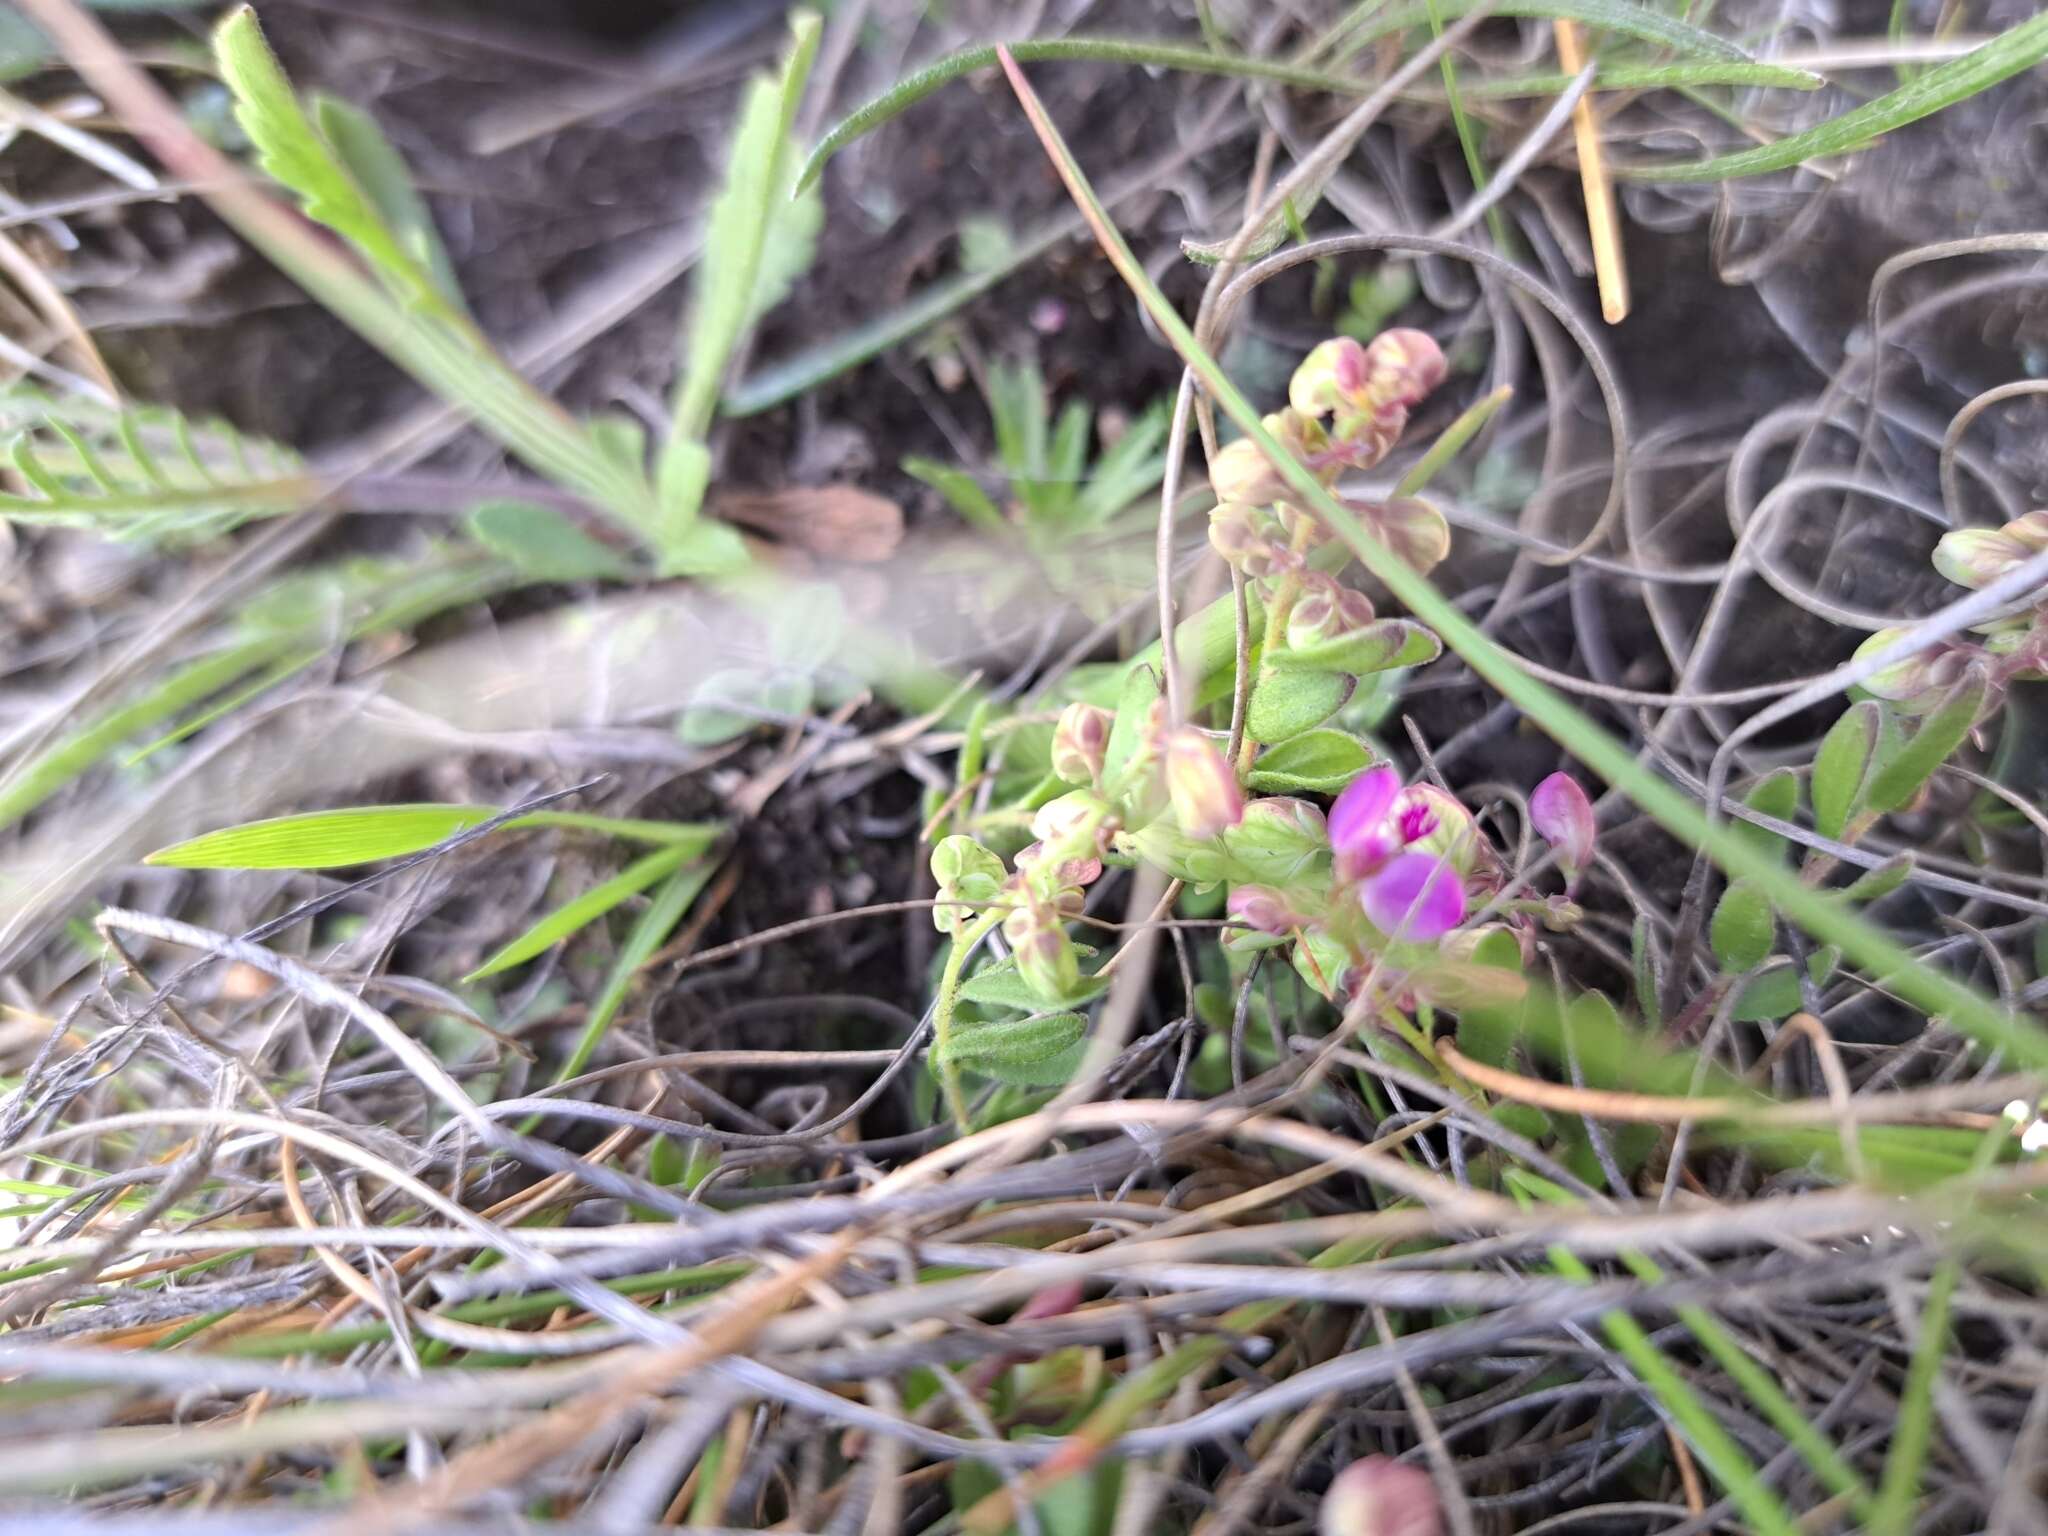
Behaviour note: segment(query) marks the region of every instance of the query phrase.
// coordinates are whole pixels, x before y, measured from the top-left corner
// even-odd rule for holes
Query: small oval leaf
[[[1431,630],[1405,619],[1382,619],[1316,643],[1277,651],[1269,657],[1271,667],[1280,671],[1333,671],[1359,676],[1392,669],[1421,665],[1437,659],[1442,653],[1441,641]]]
[[[1751,809],[1778,820],[1789,822],[1797,818],[1799,778],[1794,768],[1782,767],[1767,774],[1756,782],[1744,797],[1744,803]],[[1736,821],[1732,826],[1737,835],[1767,854],[1782,856],[1787,846],[1786,841],[1781,835],[1746,822]]]
[[[1248,781],[1252,789],[1269,793],[1338,793],[1375,760],[1373,752],[1361,739],[1338,730],[1314,728],[1266,750],[1254,762]]]
[[[962,999],[985,1006],[1006,1008],[1028,1013],[1038,1013],[1044,1008],[1043,1002],[1021,976],[1013,959],[1005,959],[980,971],[962,983],[959,994]],[[1108,981],[1084,975],[1073,993],[1060,1001],[1076,1006],[1091,999],[1107,988]],[[1086,947],[1076,946],[1084,952]]]
[[[1938,768],[1960,747],[1984,709],[1990,690],[1988,674],[1982,666],[1973,664],[1921,721],[1917,729],[1881,761],[1872,777],[1868,799],[1871,809],[1883,813],[1899,810],[1911,802]]]
[[[1080,1012],[1060,1011],[986,1023],[955,1025],[943,1050],[934,1048],[933,1062],[971,1072],[1015,1086],[1037,1087],[1062,1085],[1072,1076],[1085,1042],[1087,1020]]]
[[[496,500],[483,503],[470,512],[467,527],[474,538],[525,576],[543,581],[572,582],[600,579],[622,579],[630,575],[630,564],[619,554],[596,540],[558,511],[536,503],[517,500]]]
[[[1347,674],[1324,671],[1270,672],[1261,677],[1253,692],[1247,711],[1246,730],[1253,739],[1267,746],[1285,742],[1321,724],[1344,705],[1355,684],[1355,678]]]
[[[1812,767],[1810,791],[1816,829],[1822,836],[1839,841],[1862,805],[1865,787],[1878,742],[1881,707],[1876,700],[1864,700],[1852,706],[1839,718],[1823,740]]]
[[[1770,955],[1774,936],[1774,920],[1770,902],[1760,889],[1747,880],[1739,880],[1731,884],[1716,907],[1710,923],[1710,945],[1725,973],[1738,974],[1752,970]]]

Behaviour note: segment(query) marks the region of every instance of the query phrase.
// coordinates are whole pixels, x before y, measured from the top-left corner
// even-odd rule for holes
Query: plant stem
[[[968,927],[957,932],[944,966],[933,1005],[933,1034],[932,1057],[940,1087],[956,1126],[964,1136],[969,1129],[966,1108],[956,1066],[949,1053],[952,1024],[965,962],[981,941],[1004,917],[1008,910],[1000,908],[979,915]]]

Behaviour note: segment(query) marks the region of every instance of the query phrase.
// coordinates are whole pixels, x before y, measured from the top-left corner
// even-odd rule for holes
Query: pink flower
[[[1391,826],[1390,813],[1401,792],[1400,775],[1391,765],[1381,764],[1362,773],[1335,799],[1326,822],[1340,880],[1353,881],[1383,862],[1403,845],[1396,829]]]
[[[1552,846],[1569,883],[1575,884],[1582,871],[1591,863],[1598,825],[1592,803],[1583,788],[1569,775],[1558,771],[1540,782],[1529,799],[1532,828]]]
[[[1360,884],[1360,899],[1369,920],[1392,937],[1419,942],[1435,941],[1458,927],[1465,917],[1466,901],[1462,880],[1446,860],[1424,853],[1400,853]]]
[[[1182,831],[1190,838],[1205,842],[1243,821],[1245,806],[1234,770],[1205,732],[1186,726],[1168,737],[1164,750],[1164,779],[1169,800]]]
[[[1290,908],[1280,894],[1266,887],[1254,885],[1246,885],[1232,889],[1225,906],[1229,915],[1251,928],[1267,934],[1282,935],[1302,926],[1304,919]]]
[[[1372,1456],[1352,1463],[1336,1476],[1324,1497],[1318,1513],[1319,1536],[1440,1536],[1441,1522],[1437,1492],[1427,1471],[1383,1456]]]
[[[1370,921],[1387,933],[1410,941],[1431,942],[1456,928],[1465,916],[1464,870],[1470,866],[1475,845],[1468,812],[1451,797],[1426,785],[1403,790],[1398,772],[1387,764],[1363,772],[1338,798],[1327,817],[1338,881],[1358,885],[1360,901]]]

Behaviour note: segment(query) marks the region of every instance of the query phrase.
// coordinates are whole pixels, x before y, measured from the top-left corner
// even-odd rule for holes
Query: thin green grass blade
[[[1087,61],[1274,82],[1284,86],[1339,95],[1367,95],[1377,83],[1369,77],[1275,60],[1254,58],[1166,40],[1081,37],[1023,40],[1009,46],[1020,62]],[[1705,56],[1705,60],[1650,66],[1603,67],[1597,89],[1650,89],[1684,85],[1728,85],[1817,89],[1824,81],[1809,71],[1748,62],[1739,50],[1695,29],[1685,28],[1682,43],[1672,43],[1662,30],[1651,40],[1677,47],[1682,53]],[[997,64],[996,46],[982,44],[925,65],[837,122],[821,139],[801,171],[799,185],[813,183],[833,155],[957,79]],[[1553,97],[1570,83],[1566,76],[1533,76],[1467,87],[1470,95]],[[1663,20],[1637,6],[1628,8],[1638,24],[1655,27]],[[1444,14],[1464,14],[1449,0]],[[1592,26],[1609,24],[1586,16]]]
[[[1933,1395],[1942,1356],[1949,1342],[1951,1301],[1960,1275],[1959,1265],[1951,1259],[1938,1266],[1931,1279],[1919,1337],[1909,1365],[1892,1442],[1883,1469],[1876,1513],[1867,1526],[1871,1536],[1908,1536],[1932,1435]]]
[[[1592,90],[1603,91],[1672,89],[1706,86],[1725,86],[1790,89],[1806,92],[1817,90],[1826,84],[1824,76],[1808,70],[1777,65],[1727,62],[1687,62],[1657,65],[1608,64],[1602,61]],[[1468,99],[1509,99],[1555,97],[1569,87],[1573,77],[1561,73],[1528,75],[1461,81],[1461,87]]]
[[[1932,67],[1891,92],[1797,134],[1766,145],[1687,164],[1617,166],[1615,176],[1644,181],[1697,182],[1726,180],[1788,169],[1812,159],[1844,153],[1970,97],[2048,59],[2048,11],[2014,27],[1967,54]]]
[[[1753,1528],[1770,1536],[1799,1536],[1802,1528],[1759,1475],[1755,1465],[1694,1392],[1674,1365],[1632,1316],[1613,1311],[1601,1317],[1601,1330],[1652,1394]],[[1553,1247],[1549,1254],[1554,1267],[1569,1278],[1589,1284],[1595,1279],[1591,1271],[1569,1251]]]
[[[683,848],[669,848],[648,855],[554,910],[489,957],[483,964],[462,978],[466,985],[524,963],[564,940],[639,892],[676,871],[690,856]]]
[[[1513,387],[1504,385],[1475,402],[1448,426],[1396,486],[1394,494],[1397,499],[1418,495],[1509,401],[1513,394]]]
[[[1493,688],[1593,772],[1626,793],[1637,806],[1688,845],[1703,848],[1730,877],[1748,877],[1764,888],[1780,912],[1825,944],[1831,944],[1908,1002],[2029,1067],[2048,1067],[2048,1029],[2012,1013],[1916,957],[1857,913],[1804,884],[1775,858],[1761,852],[1639,761],[1631,751],[1546,684],[1531,676],[1420,574],[1372,537],[1363,524],[1265,430],[1261,418],[1212,356],[1197,345],[1190,330],[1118,234],[1073,156],[1020,71],[1010,64],[1011,80],[1031,121],[1105,250],[1152,317],[1228,416],[1259,446],[1298,497],[1335,531],[1365,567]]]
[[[604,988],[592,1008],[583,1032],[557,1076],[558,1083],[583,1073],[625,1000],[634,976],[672,933],[711,878],[715,866],[707,861],[678,869],[657,892],[635,923],[613,964]]]
[[[1342,41],[1330,62],[1340,63],[1376,39],[1429,24],[1432,2],[1444,22],[1459,19],[1484,6],[1498,16],[1575,20],[1587,26],[1629,36],[1672,50],[1681,57],[1750,62],[1749,55],[1733,43],[1629,0],[1426,0],[1390,8],[1380,0],[1369,0],[1325,37]]]

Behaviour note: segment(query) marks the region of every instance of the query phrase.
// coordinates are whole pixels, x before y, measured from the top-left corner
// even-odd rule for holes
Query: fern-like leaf
[[[119,411],[17,385],[0,393],[0,435],[4,435],[15,484],[0,493],[0,520],[81,527],[129,538],[191,540],[215,536],[252,517],[291,512],[311,503],[321,489],[294,454],[276,443],[243,435],[222,421],[197,422],[165,407],[136,407]]]
[[[452,314],[450,304],[435,273],[413,253],[331,143],[308,116],[263,35],[252,10],[245,6],[222,22],[216,33],[217,57],[236,102],[235,116],[254,147],[265,171],[300,197],[306,214],[347,240],[370,264],[401,301],[444,317]]]

